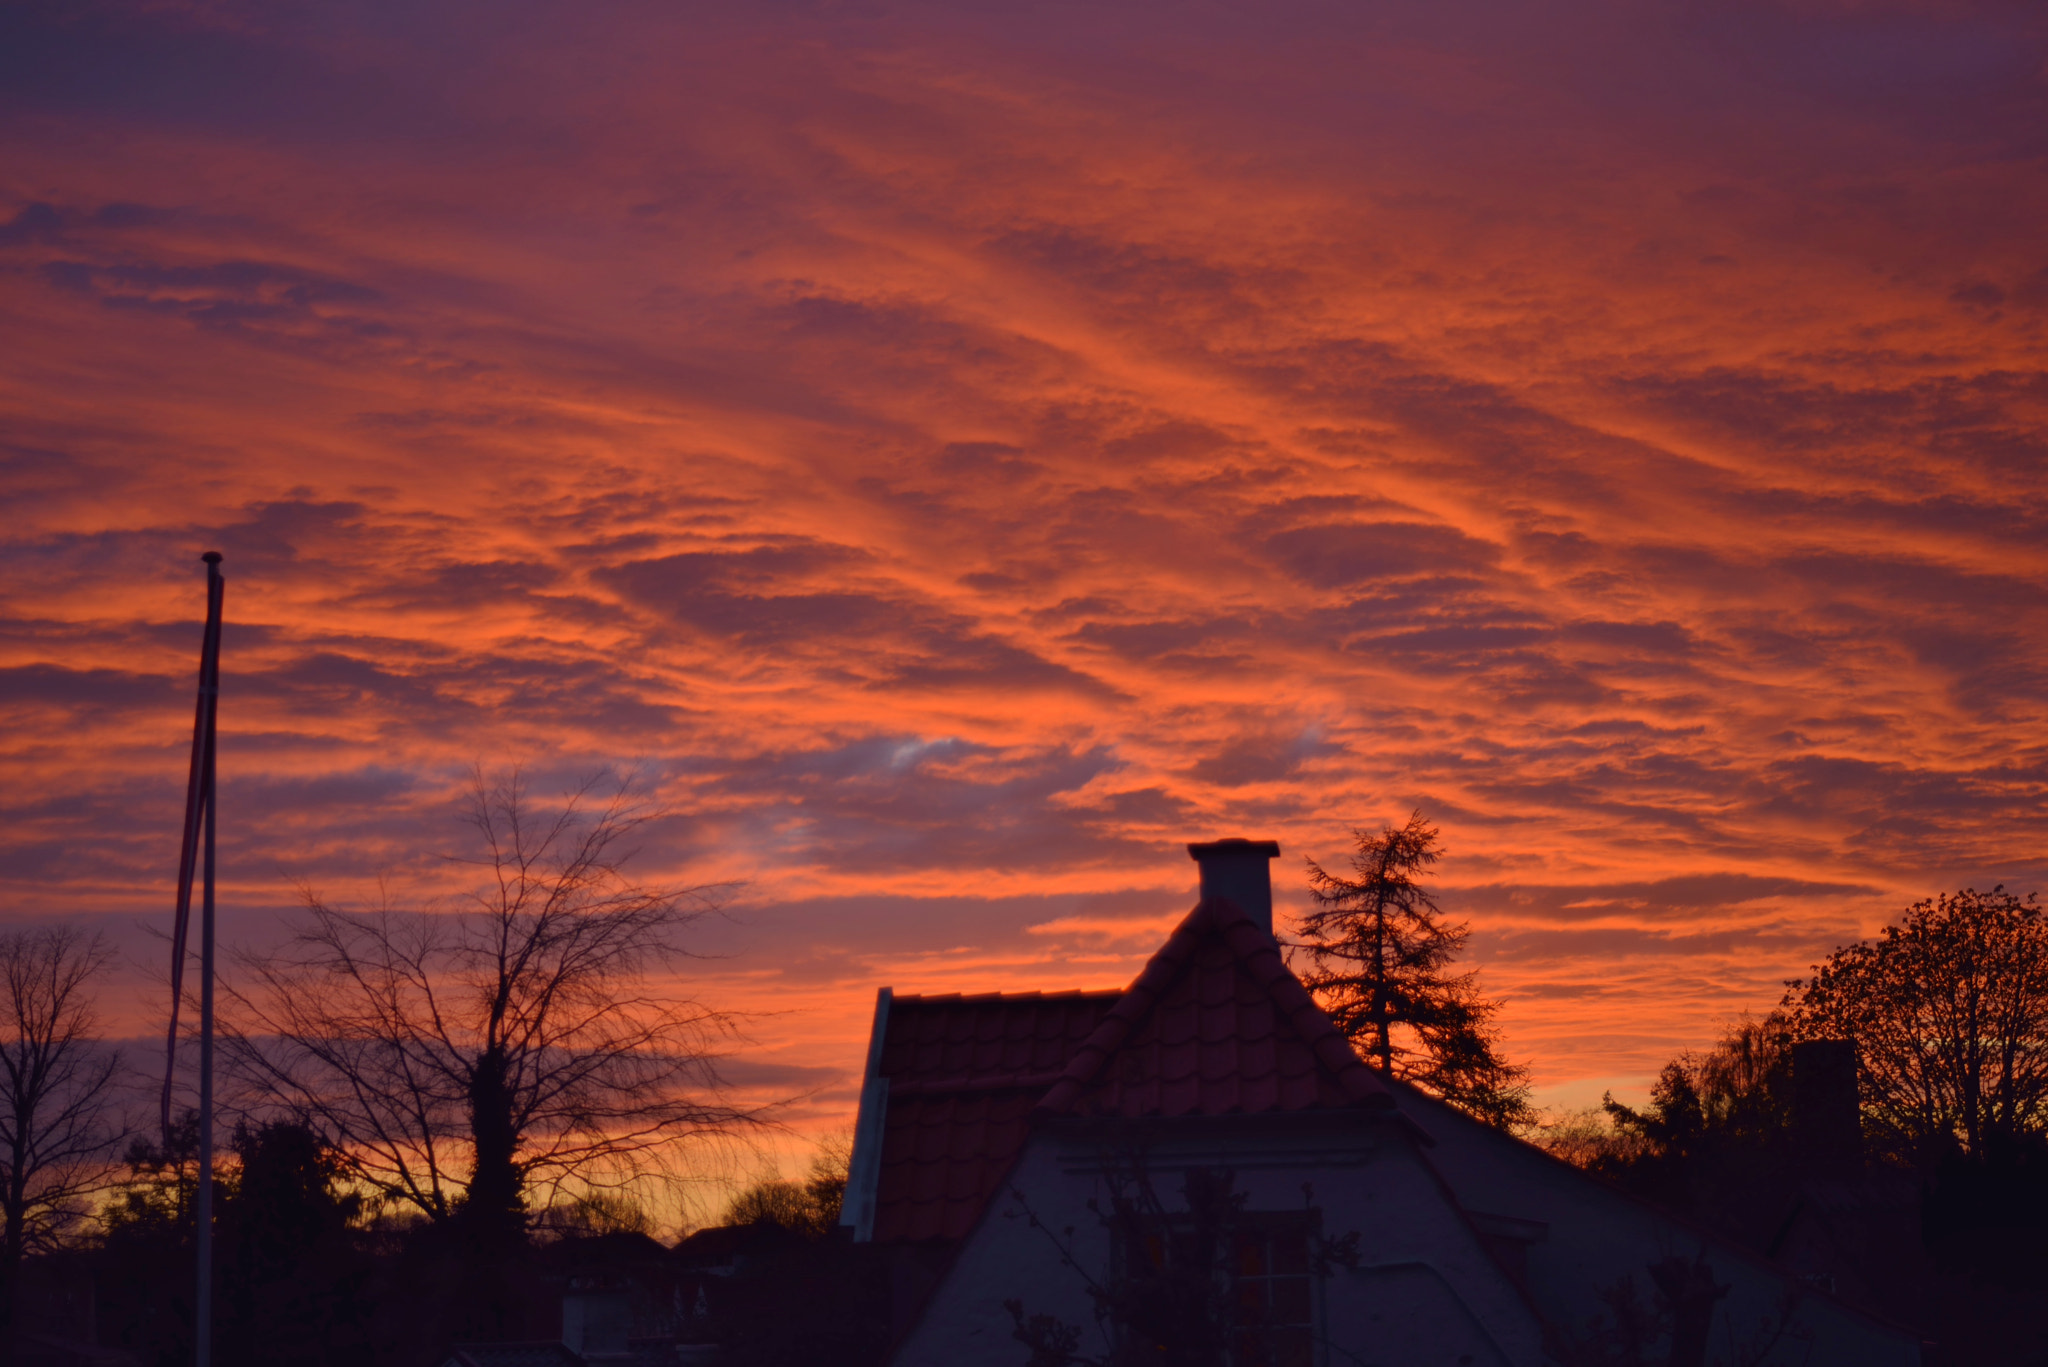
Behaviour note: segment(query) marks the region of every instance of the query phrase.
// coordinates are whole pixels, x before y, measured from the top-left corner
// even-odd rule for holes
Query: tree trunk
[[[14,1329],[18,1297],[18,1274],[25,1255],[29,1152],[35,1119],[34,1112],[17,1101],[14,1111],[11,1150],[7,1155],[5,1188],[0,1190],[0,1340],[4,1340]]]
[[[502,1047],[493,1043],[478,1058],[470,1079],[469,1094],[474,1166],[455,1224],[462,1251],[462,1271],[454,1316],[458,1331],[467,1337],[492,1339],[525,1338],[528,1317],[517,1290],[517,1271],[527,1246],[522,1176],[515,1161],[518,1141],[507,1061]]]
[[[1374,972],[1372,1015],[1375,1034],[1374,1051],[1379,1057],[1381,1071],[1388,1076],[1392,1074],[1391,1020],[1386,942],[1388,935],[1386,914],[1383,901],[1375,915]]]
[[[1974,992],[1969,993],[1969,1003],[1964,1015],[1964,1038],[1961,1042],[1964,1123],[1969,1151],[1972,1157],[1981,1159],[1983,1155],[1982,1100],[1981,1090],[1983,1057],[1978,1006]]]
[[[472,1239],[482,1247],[507,1249],[524,1242],[526,1218],[521,1177],[515,1161],[518,1138],[512,1115],[513,1101],[503,1049],[493,1044],[478,1059],[469,1085],[474,1166],[461,1214]]]
[[[18,1175],[13,1175],[4,1196],[4,1209],[0,1209],[0,1221],[4,1221],[4,1230],[0,1230],[0,1344],[11,1347],[16,1327],[19,1275],[25,1252],[25,1195]]]

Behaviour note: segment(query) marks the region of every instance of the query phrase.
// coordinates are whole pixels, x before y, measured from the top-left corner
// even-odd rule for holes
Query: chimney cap
[[[1198,861],[1220,855],[1258,855],[1269,859],[1278,857],[1280,853],[1278,842],[1271,840],[1254,841],[1241,837],[1231,837],[1207,842],[1190,842],[1187,847],[1191,859]]]

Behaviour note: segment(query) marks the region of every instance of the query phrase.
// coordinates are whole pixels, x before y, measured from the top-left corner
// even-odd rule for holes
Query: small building
[[[1919,1341],[1762,1258],[1690,1226],[1366,1066],[1286,965],[1271,930],[1270,842],[1227,840],[1189,846],[1201,872],[1201,899],[1124,991],[877,997],[844,1217],[854,1240],[875,1244],[890,1266],[894,1363],[901,1367],[1026,1362],[1032,1342],[1082,1358],[1106,1358],[1118,1338],[1216,1340],[1191,1356],[1241,1367],[1432,1363],[1510,1367],[1656,1361],[1677,1367],[1919,1363]]]

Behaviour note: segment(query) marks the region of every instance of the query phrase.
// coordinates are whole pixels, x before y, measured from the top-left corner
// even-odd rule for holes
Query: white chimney
[[[1278,843],[1233,837],[1214,841],[1189,843],[1187,849],[1200,868],[1200,898],[1225,898],[1240,907],[1252,920],[1270,933],[1272,929],[1272,901],[1269,862],[1280,854]]]

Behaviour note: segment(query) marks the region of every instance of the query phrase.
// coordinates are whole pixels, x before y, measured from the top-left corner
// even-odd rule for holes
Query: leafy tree
[[[1629,1166],[1645,1149],[1640,1138],[1619,1129],[1601,1105],[1547,1112],[1524,1135],[1532,1143],[1570,1165],[1595,1172],[1610,1173]]]
[[[1422,878],[1442,858],[1438,830],[1417,811],[1401,826],[1356,830],[1351,878],[1330,874],[1311,859],[1306,862],[1316,908],[1299,923],[1311,969],[1302,979],[1338,1026],[1382,1072],[1415,1083],[1475,1117],[1504,1128],[1533,1122],[1526,1069],[1503,1058],[1494,1017],[1500,1005],[1478,995],[1475,972],[1449,972],[1469,936],[1468,926],[1448,923]]]
[[[1971,888],[1916,903],[1875,938],[1836,949],[1808,978],[1790,981],[1781,1006],[1794,1033],[1807,1038],[1853,1038],[1856,1042],[1866,1141],[1876,1153],[1907,1161],[1930,1162],[1952,1147],[1973,1158],[2048,1130],[2048,927],[2033,896],[2020,899],[1999,886],[1984,894]]]
[[[233,994],[241,1029],[226,1034],[230,1058],[258,1104],[314,1121],[332,1136],[352,1175],[385,1199],[457,1228],[478,1248],[501,1250],[524,1242],[530,1192],[609,1186],[630,1178],[680,1140],[724,1135],[754,1117],[721,1097],[714,1046],[732,1030],[727,1014],[653,989],[653,975],[691,957],[680,937],[711,907],[705,889],[646,886],[626,877],[627,842],[649,819],[623,786],[609,800],[592,800],[593,780],[554,810],[535,810],[517,773],[496,785],[477,774],[467,812],[481,851],[465,861],[483,874],[465,905],[440,909],[350,911],[309,892],[297,937],[277,953],[243,960],[254,986]]]
[[[107,1186],[121,1135],[109,1094],[119,1060],[100,1043],[88,990],[111,956],[103,940],[70,926],[0,934],[0,1337],[10,1331],[21,1262],[27,1253],[46,1246],[86,1215],[89,1199]]]

